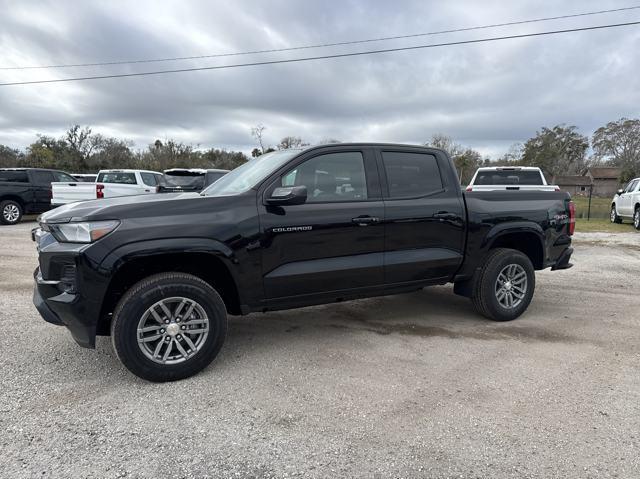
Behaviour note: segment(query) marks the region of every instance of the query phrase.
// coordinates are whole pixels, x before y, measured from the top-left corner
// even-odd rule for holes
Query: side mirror
[[[266,198],[266,204],[276,206],[295,205],[304,204],[307,199],[307,190],[306,186],[291,186],[289,187],[278,187],[274,189],[270,196]]]
[[[620,195],[624,193],[624,190],[622,189],[618,189],[617,191],[617,195]]]

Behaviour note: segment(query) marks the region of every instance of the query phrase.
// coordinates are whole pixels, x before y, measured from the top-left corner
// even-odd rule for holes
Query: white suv
[[[610,218],[611,222],[617,223],[621,223],[623,219],[632,219],[635,228],[640,230],[640,178],[635,178],[628,183],[624,189],[620,189],[614,197],[612,202]]]

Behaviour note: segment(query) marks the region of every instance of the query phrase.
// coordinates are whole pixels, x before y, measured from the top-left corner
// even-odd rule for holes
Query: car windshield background
[[[543,185],[541,174],[537,171],[532,171],[522,170],[518,171],[512,170],[493,170],[483,171],[479,171],[473,185]]]
[[[443,185],[436,157],[430,154],[386,151],[382,153],[384,166],[387,177],[390,198],[403,198],[423,196],[443,190]]]
[[[107,173],[102,173],[98,175],[97,182],[100,183],[123,184],[129,184],[136,185],[136,180],[135,173],[127,172],[109,172]]]
[[[245,192],[254,187],[302,151],[298,149],[288,149],[265,154],[257,157],[241,165],[225,175],[207,188],[201,194],[204,196],[232,196]]]
[[[0,182],[21,183],[28,183],[28,176],[26,171],[10,171],[4,170],[6,171],[0,171]]]
[[[307,203],[320,202],[341,202],[367,200],[367,195],[365,171],[363,156],[360,152],[342,152],[322,155],[309,159],[284,175],[281,181],[281,186],[307,186]]]

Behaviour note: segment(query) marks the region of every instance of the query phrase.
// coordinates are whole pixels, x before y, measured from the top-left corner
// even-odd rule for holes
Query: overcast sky
[[[285,135],[297,135],[312,143],[328,137],[341,140],[423,143],[435,133],[443,133],[494,158],[505,152],[512,143],[526,141],[539,127],[564,123],[577,125],[585,135],[612,119],[640,116],[640,25],[607,30],[300,63],[139,77],[50,84],[0,87],[0,143],[21,148],[33,141],[37,133],[60,136],[70,124],[91,125],[94,131],[129,139],[140,149],[157,139],[172,138],[189,143],[248,151],[255,146],[249,130],[258,122],[266,126],[266,142],[275,145]],[[406,1],[286,0],[188,1],[26,1],[0,0],[0,67],[130,60],[235,52],[400,35],[624,7],[633,3],[617,1]],[[29,70],[0,70],[0,82],[55,78],[227,64],[423,44],[640,20],[640,10],[627,12],[501,28],[323,49],[174,62],[80,68]]]

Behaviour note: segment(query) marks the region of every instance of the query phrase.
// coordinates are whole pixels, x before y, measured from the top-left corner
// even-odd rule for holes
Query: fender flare
[[[515,233],[522,233],[533,234],[537,237],[542,255],[543,263],[545,256],[545,236],[542,227],[537,223],[530,221],[518,221],[516,222],[501,223],[491,228],[485,237],[482,244],[482,249],[486,251],[490,249],[496,241],[503,236]]]

